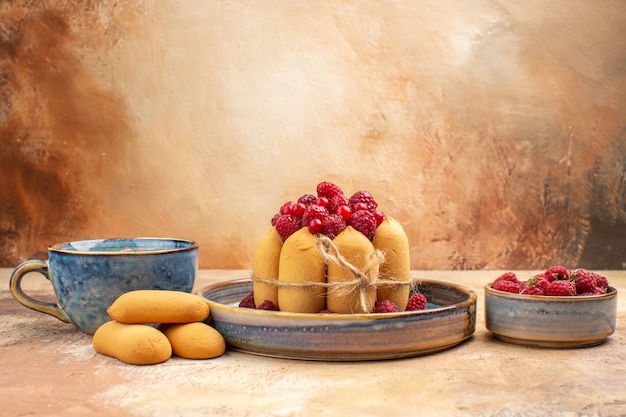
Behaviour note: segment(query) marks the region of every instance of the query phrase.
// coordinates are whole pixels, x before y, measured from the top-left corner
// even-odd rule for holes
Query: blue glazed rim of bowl
[[[149,255],[197,250],[200,246],[196,241],[182,238],[142,237],[130,237],[128,238],[105,238],[99,239],[77,240],[53,244],[48,247],[48,251],[57,253],[77,255],[104,255],[108,256],[123,255],[129,255],[133,256],[151,254]]]
[[[484,288],[485,292],[491,295],[496,296],[513,299],[526,300],[549,301],[578,302],[587,302],[595,300],[607,299],[612,298],[617,296],[617,289],[611,286],[608,287],[608,291],[604,294],[592,295],[562,296],[531,295],[526,294],[512,293],[494,289],[493,287],[493,282],[485,284]]]

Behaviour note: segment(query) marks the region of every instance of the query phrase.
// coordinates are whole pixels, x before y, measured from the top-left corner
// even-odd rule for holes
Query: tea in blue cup
[[[48,314],[64,322],[70,323],[84,333],[92,334],[104,323],[111,320],[106,311],[119,296],[128,291],[150,289],[192,292],[198,267],[198,244],[192,240],[147,237],[145,238],[131,238],[83,240],[51,245],[48,249],[48,260],[28,260],[17,266],[10,277],[10,289],[14,298],[23,305],[33,310]],[[30,272],[40,273],[50,281],[57,299],[56,303],[42,302],[31,297],[24,292],[21,286],[22,279]]]

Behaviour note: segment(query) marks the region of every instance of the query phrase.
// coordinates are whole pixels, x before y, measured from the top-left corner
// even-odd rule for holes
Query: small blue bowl
[[[510,343],[534,347],[557,348],[574,348],[592,346],[603,343],[616,329],[617,299],[617,290],[610,286],[606,294],[586,296],[547,296],[518,294],[495,290],[490,283],[485,286],[485,314],[486,326],[495,338]]]
[[[190,240],[162,238],[122,238],[76,241],[51,245],[48,249],[48,261],[32,260],[23,262],[14,270],[10,280],[10,287],[12,294],[17,301],[31,309],[51,315],[65,322],[71,323],[84,333],[93,334],[103,323],[111,320],[106,311],[117,298],[124,293],[135,290],[153,289],[191,292],[198,267],[198,244]],[[28,272],[38,272],[51,281],[58,303],[47,303],[36,300],[25,294],[21,287],[21,280]]]

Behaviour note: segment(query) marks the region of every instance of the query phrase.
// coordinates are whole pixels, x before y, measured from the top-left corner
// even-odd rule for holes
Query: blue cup
[[[192,292],[198,267],[198,244],[194,241],[179,239],[147,238],[123,238],[117,239],[83,240],[51,245],[48,249],[48,261],[28,260],[17,266],[10,277],[10,290],[14,298],[23,305],[29,308],[52,316],[64,322],[70,323],[84,333],[92,334],[104,323],[111,320],[106,311],[117,298],[124,293],[135,290],[153,289]],[[40,273],[50,281],[57,299],[57,303],[42,302],[29,296],[22,290],[21,283],[24,276],[31,272]]]

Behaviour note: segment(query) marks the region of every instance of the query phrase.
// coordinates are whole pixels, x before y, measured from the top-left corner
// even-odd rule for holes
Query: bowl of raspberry
[[[495,338],[506,342],[535,347],[558,348],[573,348],[600,345],[615,331],[617,308],[617,290],[609,285],[608,280],[600,274],[584,269],[570,270],[560,265],[552,267],[541,273],[533,274],[526,279],[522,279],[512,272],[505,272],[485,286],[485,320],[487,328]]]

